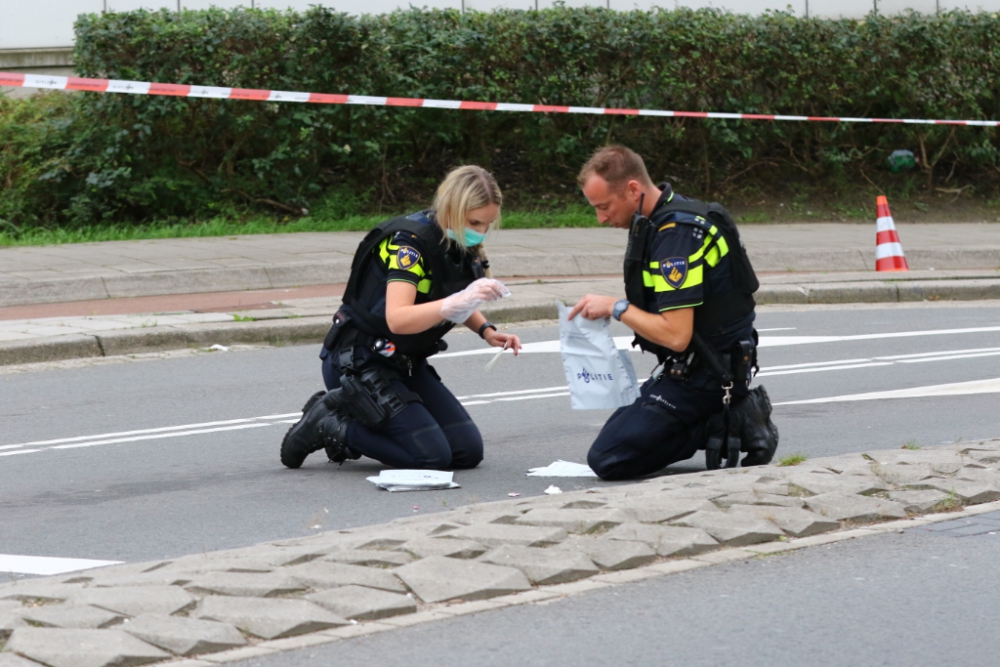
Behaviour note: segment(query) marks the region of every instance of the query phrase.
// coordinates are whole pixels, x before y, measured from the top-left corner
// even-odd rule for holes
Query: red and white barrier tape
[[[807,116],[735,113],[589,107],[428,99],[421,98],[387,97],[283,91],[156,83],[0,72],[0,86],[148,95],[276,102],[287,102],[469,110],[643,116],[719,119],[815,122],[884,123],[959,125],[1000,127],[1000,121],[988,120],[901,119]]]

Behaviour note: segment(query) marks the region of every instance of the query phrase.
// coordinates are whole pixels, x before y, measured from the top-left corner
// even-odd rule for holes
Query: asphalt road
[[[486,440],[486,460],[477,470],[456,473],[461,490],[415,494],[388,494],[364,480],[381,469],[374,461],[349,462],[339,469],[318,452],[299,471],[285,470],[278,461],[278,443],[303,401],[321,386],[315,347],[291,347],[196,355],[142,363],[106,364],[0,376],[0,554],[139,561],[234,547],[325,530],[383,522],[411,514],[506,498],[508,494],[537,495],[553,481],[565,490],[604,485],[599,480],[527,478],[525,470],[561,459],[580,462],[608,411],[571,411],[559,355],[549,351],[504,358],[488,376],[482,370],[491,353],[473,334],[451,335],[451,350],[433,363],[449,386],[466,401]],[[1000,303],[987,302],[914,306],[763,308],[757,320],[763,337],[761,378],[776,405],[774,418],[782,433],[779,456],[794,453],[816,456],[917,443],[925,445],[999,436],[995,405],[1000,384]],[[946,395],[817,403],[796,402],[897,390]],[[523,341],[541,344],[559,338],[556,326],[520,326]],[[653,368],[650,356],[632,355],[640,375]],[[671,473],[703,468],[700,456]],[[987,381],[943,390],[926,387]],[[453,354],[476,349],[486,354]]]
[[[961,665],[965,667],[991,667],[997,664],[1000,582],[1000,513],[992,513],[993,533],[959,538],[944,530],[945,524],[716,566],[596,591],[541,605],[512,607],[241,662],[242,667],[312,667],[346,665],[465,667],[580,667],[603,666],[628,667],[860,667]]]

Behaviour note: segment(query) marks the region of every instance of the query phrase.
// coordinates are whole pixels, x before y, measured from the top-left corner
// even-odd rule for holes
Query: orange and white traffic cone
[[[908,267],[898,235],[895,228],[893,219],[885,196],[877,196],[877,235],[876,258],[876,271],[909,271]]]

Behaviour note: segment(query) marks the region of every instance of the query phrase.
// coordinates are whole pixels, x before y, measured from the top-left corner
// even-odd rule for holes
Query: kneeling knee
[[[610,457],[604,456],[600,452],[596,452],[592,449],[588,454],[587,461],[589,466],[602,480],[609,481],[613,481],[627,478],[621,473],[620,466],[616,466],[614,461]]]
[[[452,456],[451,467],[458,469],[467,469],[474,468],[480,464],[484,456],[484,445],[481,434],[473,422],[469,421],[450,425],[443,429],[449,444]]]

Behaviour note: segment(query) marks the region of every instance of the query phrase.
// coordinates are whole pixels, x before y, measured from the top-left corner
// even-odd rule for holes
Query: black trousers
[[[453,394],[445,387],[434,368],[424,360],[413,366],[412,376],[398,374],[392,385],[401,393],[411,391],[419,395],[423,402],[411,402],[380,430],[375,431],[355,421],[349,423],[346,434],[346,444],[354,451],[396,468],[417,469],[451,469],[474,468],[482,461],[484,448],[481,434],[468,413]],[[322,370],[326,388],[330,390],[340,386],[340,371],[337,362],[339,352],[327,353],[324,349]],[[355,359],[361,359],[360,365],[380,363],[373,355],[363,348],[357,348]]]
[[[678,381],[665,375],[657,379],[652,377],[642,386],[640,397],[631,405],[618,409],[607,421],[588,453],[588,464],[604,480],[631,479],[651,474],[673,463],[693,457],[704,442],[705,422],[709,416],[722,410],[723,391],[718,380],[705,370],[693,372],[688,380]],[[733,391],[733,403],[737,402],[748,393],[746,387],[742,386]]]

